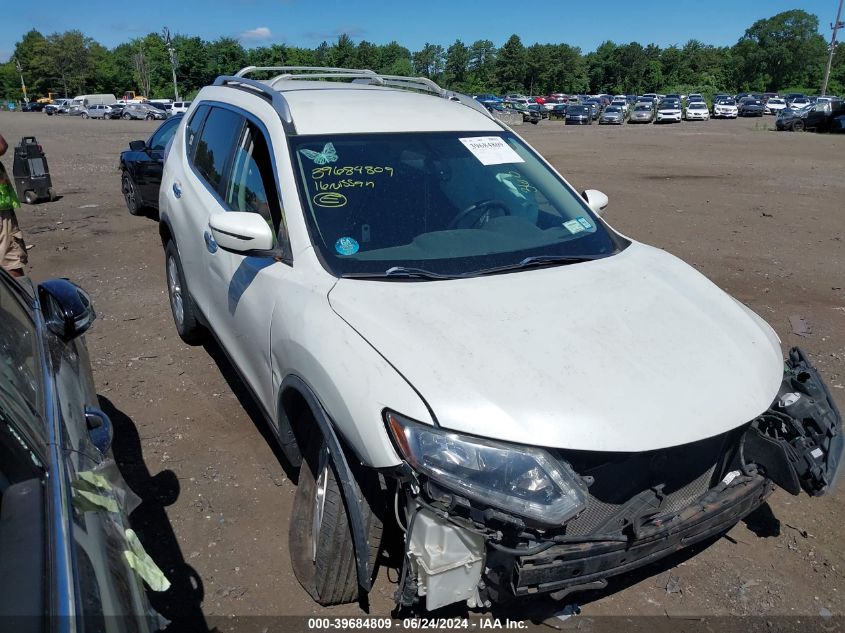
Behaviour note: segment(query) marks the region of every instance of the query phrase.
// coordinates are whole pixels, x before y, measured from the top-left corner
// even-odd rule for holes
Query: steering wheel
[[[468,228],[479,228],[488,222],[493,217],[499,217],[511,214],[508,206],[503,202],[493,199],[486,199],[474,203],[461,211],[452,219],[447,228],[449,230],[458,228],[462,220],[474,213],[479,214],[476,219]],[[498,210],[500,213],[492,214],[493,210]]]

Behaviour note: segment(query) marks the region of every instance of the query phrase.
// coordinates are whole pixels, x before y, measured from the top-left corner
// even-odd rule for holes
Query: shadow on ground
[[[132,490],[143,500],[130,516],[130,521],[148,553],[164,572],[172,584],[168,591],[159,593],[148,591],[150,602],[154,609],[172,623],[165,630],[171,632],[205,633],[209,630],[201,609],[204,592],[202,580],[194,569],[186,563],[165,510],[178,499],[180,491],[179,481],[172,470],[163,470],[152,476],[144,462],[139,434],[134,422],[105,397],[98,396],[101,409],[108,415],[113,425],[114,437],[112,448],[115,460],[123,477]]]
[[[215,363],[229,387],[245,412],[250,418],[265,441],[269,445],[285,475],[289,480],[295,483],[298,479],[298,469],[293,467],[288,461],[280,447],[274,431],[270,426],[260,407],[257,403],[250,390],[244,383],[226,355],[214,339],[212,337],[202,345],[205,350]]]

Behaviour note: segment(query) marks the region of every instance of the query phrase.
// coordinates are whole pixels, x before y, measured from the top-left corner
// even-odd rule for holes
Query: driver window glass
[[[280,235],[285,242],[286,229],[279,196],[276,187],[269,147],[265,136],[255,124],[249,121],[245,127],[233,160],[224,200],[228,208],[233,211],[257,213],[262,216],[273,229],[274,235]]]
[[[154,134],[150,140],[150,149],[154,151],[163,151],[172,137],[173,137],[178,126],[178,120],[173,119],[165,124]]]
[[[33,323],[18,300],[4,283],[0,282],[0,400],[6,408],[14,408],[14,417],[25,420],[27,425],[34,430],[40,429],[41,425],[38,420],[43,398],[38,351],[37,336]]]

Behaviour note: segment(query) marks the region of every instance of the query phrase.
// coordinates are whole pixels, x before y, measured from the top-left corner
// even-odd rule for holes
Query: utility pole
[[[18,59],[15,57],[15,62],[16,68],[20,75],[21,85],[23,95],[25,104],[29,102],[29,98],[28,98],[25,84],[22,72],[22,67]]]
[[[175,97],[174,101],[180,101],[178,90],[176,75],[176,67],[177,65],[175,49],[173,47],[169,29],[168,27],[163,27],[163,33],[166,47],[168,51],[171,67],[174,92]]]
[[[827,89],[833,58],[837,44],[837,31],[841,28],[845,28],[845,23],[841,19],[843,4],[843,0],[840,0],[838,8],[837,15],[835,22],[831,24],[832,34],[829,50],[829,55],[825,72],[823,83],[821,90],[821,96],[825,96]]]

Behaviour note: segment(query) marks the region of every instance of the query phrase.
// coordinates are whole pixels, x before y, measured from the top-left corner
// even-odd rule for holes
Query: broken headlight
[[[439,484],[471,499],[547,525],[560,525],[580,512],[585,507],[585,486],[566,463],[555,459],[547,452],[537,448],[505,443],[464,435],[415,422],[391,411],[385,411],[387,425],[402,456],[417,472],[429,476]]]

